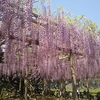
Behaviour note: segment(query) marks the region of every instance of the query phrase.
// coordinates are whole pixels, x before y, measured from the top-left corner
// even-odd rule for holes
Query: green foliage
[[[93,21],[88,19],[83,15],[79,16],[74,16],[76,17],[66,16],[66,20],[68,24],[72,23],[76,23],[80,25],[80,27],[84,27],[86,31],[90,31],[94,32],[94,33],[98,31],[99,32],[100,34],[100,29],[98,30],[98,28],[97,24],[93,22]]]
[[[45,0],[40,0],[38,1],[42,4],[44,4]]]
[[[41,9],[37,6],[34,6],[33,11],[34,13],[38,13],[40,10]]]
[[[100,27],[97,32],[100,34]]]

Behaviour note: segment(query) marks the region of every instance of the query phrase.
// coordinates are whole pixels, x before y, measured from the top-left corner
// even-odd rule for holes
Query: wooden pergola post
[[[88,74],[86,77],[86,81],[87,93],[87,99],[90,100],[90,96],[89,89],[89,83]]]
[[[26,73],[24,81],[25,89],[25,91],[24,96],[25,100],[28,100],[27,96],[28,90],[28,67],[26,67]]]
[[[72,81],[73,93],[73,100],[77,100],[77,93],[76,80],[75,68],[74,63],[74,56],[72,52],[72,50],[70,50],[70,65],[71,69]]]

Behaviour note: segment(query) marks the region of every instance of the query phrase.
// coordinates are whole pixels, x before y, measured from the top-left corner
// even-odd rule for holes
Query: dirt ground
[[[31,99],[34,100],[66,100],[64,99],[66,98],[59,97],[61,98],[53,97],[55,96],[49,97],[48,96],[46,97],[42,96],[38,96],[37,99]],[[72,100],[70,99],[66,99],[67,100]]]
[[[35,97],[28,100],[74,100],[72,99],[65,98],[67,99],[60,97],[58,98],[54,96],[39,96]],[[20,100],[22,99],[16,98],[17,99],[13,98],[8,98],[10,99],[4,99],[7,100]],[[1,100],[1,99],[0,98],[0,100]]]

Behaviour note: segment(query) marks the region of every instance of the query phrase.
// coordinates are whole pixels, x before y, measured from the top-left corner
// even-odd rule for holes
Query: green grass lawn
[[[89,92],[94,93],[96,93],[100,92],[100,88],[96,88],[96,89],[91,88],[90,87]],[[70,88],[66,89],[66,91],[71,91],[72,93],[72,89],[68,89]],[[83,89],[80,89],[80,92],[83,92]],[[55,91],[55,89],[51,89],[51,91]]]
[[[98,89],[89,89],[90,92],[96,93],[100,92],[100,88],[96,88]]]

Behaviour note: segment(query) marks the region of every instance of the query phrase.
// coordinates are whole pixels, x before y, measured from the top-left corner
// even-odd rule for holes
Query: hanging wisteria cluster
[[[41,15],[34,15],[32,11],[33,1],[31,0],[0,0],[0,49],[1,49],[0,53],[4,51],[4,61],[0,66],[0,72],[4,75],[8,75],[15,74],[21,76],[25,76],[26,71],[26,67],[31,78],[37,78],[38,75],[42,78],[57,80],[61,79],[62,77],[66,77],[66,79],[70,79],[71,77],[70,60],[70,53],[71,51],[74,56],[74,64],[76,76],[77,79],[86,77],[88,74],[88,77],[93,77],[99,75],[100,67],[100,35],[91,31],[86,31],[84,27],[80,27],[76,22],[72,22],[71,24],[68,24],[66,19],[64,17],[64,13],[63,11],[58,14],[55,18],[52,14],[49,8],[49,10],[44,9]],[[35,21],[34,22],[34,17],[36,17]]]

